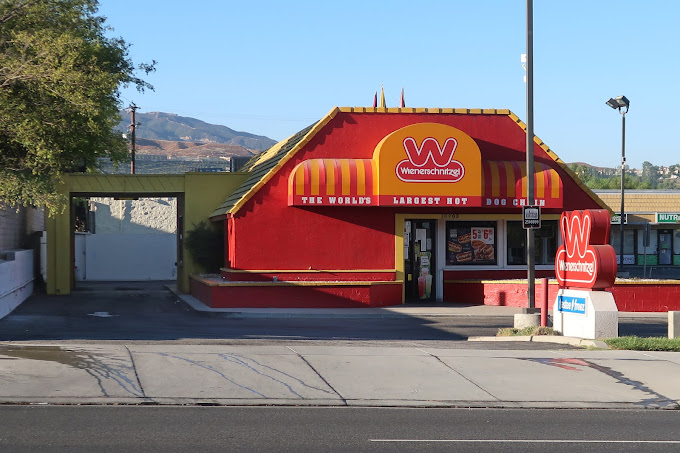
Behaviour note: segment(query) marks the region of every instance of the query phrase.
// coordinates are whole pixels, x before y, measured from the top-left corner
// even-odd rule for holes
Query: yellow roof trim
[[[232,208],[226,214],[233,214],[239,211],[248,200],[272,178],[275,173],[279,171],[282,166],[286,163],[304,146],[329,122],[342,110],[334,106],[327,115],[314,125],[314,127],[273,167],[254,185],[249,189],[247,193],[236,202]],[[271,150],[275,148],[278,150],[288,141],[284,140],[271,148],[266,152],[263,155],[256,163],[266,160],[272,156],[276,151],[270,153]],[[265,154],[268,155],[267,159],[263,159]]]

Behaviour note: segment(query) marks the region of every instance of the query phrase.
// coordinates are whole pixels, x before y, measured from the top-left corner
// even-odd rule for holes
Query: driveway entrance
[[[181,175],[65,174],[59,190],[70,200],[68,209],[62,213],[52,213],[47,220],[47,294],[66,295],[75,287],[75,219],[73,205],[73,198],[108,197],[123,199],[150,197],[173,197],[177,199],[177,286],[181,292],[189,292],[189,275],[206,271],[200,265],[192,260],[183,242],[186,233],[202,221],[207,221],[212,213],[243,181],[247,175],[239,173],[188,173]]]

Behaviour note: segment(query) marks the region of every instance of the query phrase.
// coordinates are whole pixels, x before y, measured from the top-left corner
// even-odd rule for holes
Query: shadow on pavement
[[[333,318],[312,317],[241,318],[225,313],[208,313],[194,311],[165,287],[169,282],[92,282],[81,284],[68,296],[33,295],[12,313],[0,321],[0,341],[178,341],[209,343],[213,342],[298,342],[302,341],[389,342],[457,342],[457,347],[464,347],[463,342],[470,336],[494,336],[499,328],[512,326],[512,316],[481,316],[415,317],[409,316]],[[621,336],[642,332],[648,336],[666,336],[666,325],[657,320],[637,319],[633,323],[621,322]],[[528,349],[544,349],[556,346],[548,344],[495,343],[484,347],[496,349],[516,348]]]

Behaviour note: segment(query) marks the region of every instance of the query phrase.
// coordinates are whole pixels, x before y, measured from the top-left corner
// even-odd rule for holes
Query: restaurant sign
[[[656,223],[680,223],[680,213],[656,213]]]
[[[372,158],[377,164],[379,187],[379,204],[383,206],[407,205],[466,206],[481,206],[482,197],[481,176],[481,153],[475,141],[461,130],[447,125],[436,123],[417,123],[397,130],[388,135],[377,145]]]
[[[608,210],[578,210],[563,213],[560,220],[560,227],[564,243],[557,249],[555,264],[556,278],[560,287],[568,287],[594,289],[599,289],[612,287],[615,281],[617,268],[615,251],[609,243],[610,218]]]
[[[621,214],[619,213],[614,213],[611,218],[611,224],[620,224],[621,222]],[[628,224],[628,215],[627,212],[624,216],[624,224]]]
[[[536,186],[534,203],[527,201],[527,177],[524,162],[482,161],[481,152],[475,140],[464,132],[446,124],[425,122],[409,125],[391,132],[376,145],[371,158],[309,159],[298,163],[289,176],[288,204],[294,206],[390,206],[413,207],[482,207],[499,208],[534,204],[538,206],[558,208],[562,207],[562,183],[556,171],[544,163],[536,163],[534,171]]]

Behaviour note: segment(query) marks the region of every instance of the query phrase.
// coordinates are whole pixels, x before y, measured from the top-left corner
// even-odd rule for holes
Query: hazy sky
[[[369,1],[324,2],[320,1],[142,0],[101,0],[100,13],[115,30],[110,35],[122,37],[132,45],[131,56],[135,62],[158,61],[157,72],[146,78],[156,89],[141,95],[131,88],[123,91],[123,101],[136,103],[142,112],[161,111],[182,115],[281,140],[323,117],[334,106],[372,106],[374,92],[384,85],[388,107],[397,107],[402,86],[407,107],[508,108],[526,122],[526,94],[520,55],[526,52],[525,0]],[[680,0],[534,0],[534,84],[535,133],[566,162],[582,161],[611,168],[621,163],[621,117],[604,102],[611,97],[625,94],[632,103],[626,119],[626,153],[629,166],[639,168],[645,159],[659,166],[680,163],[680,143],[673,134],[680,129],[680,106],[674,107],[672,96],[680,93],[680,35],[676,21],[680,16]]]

